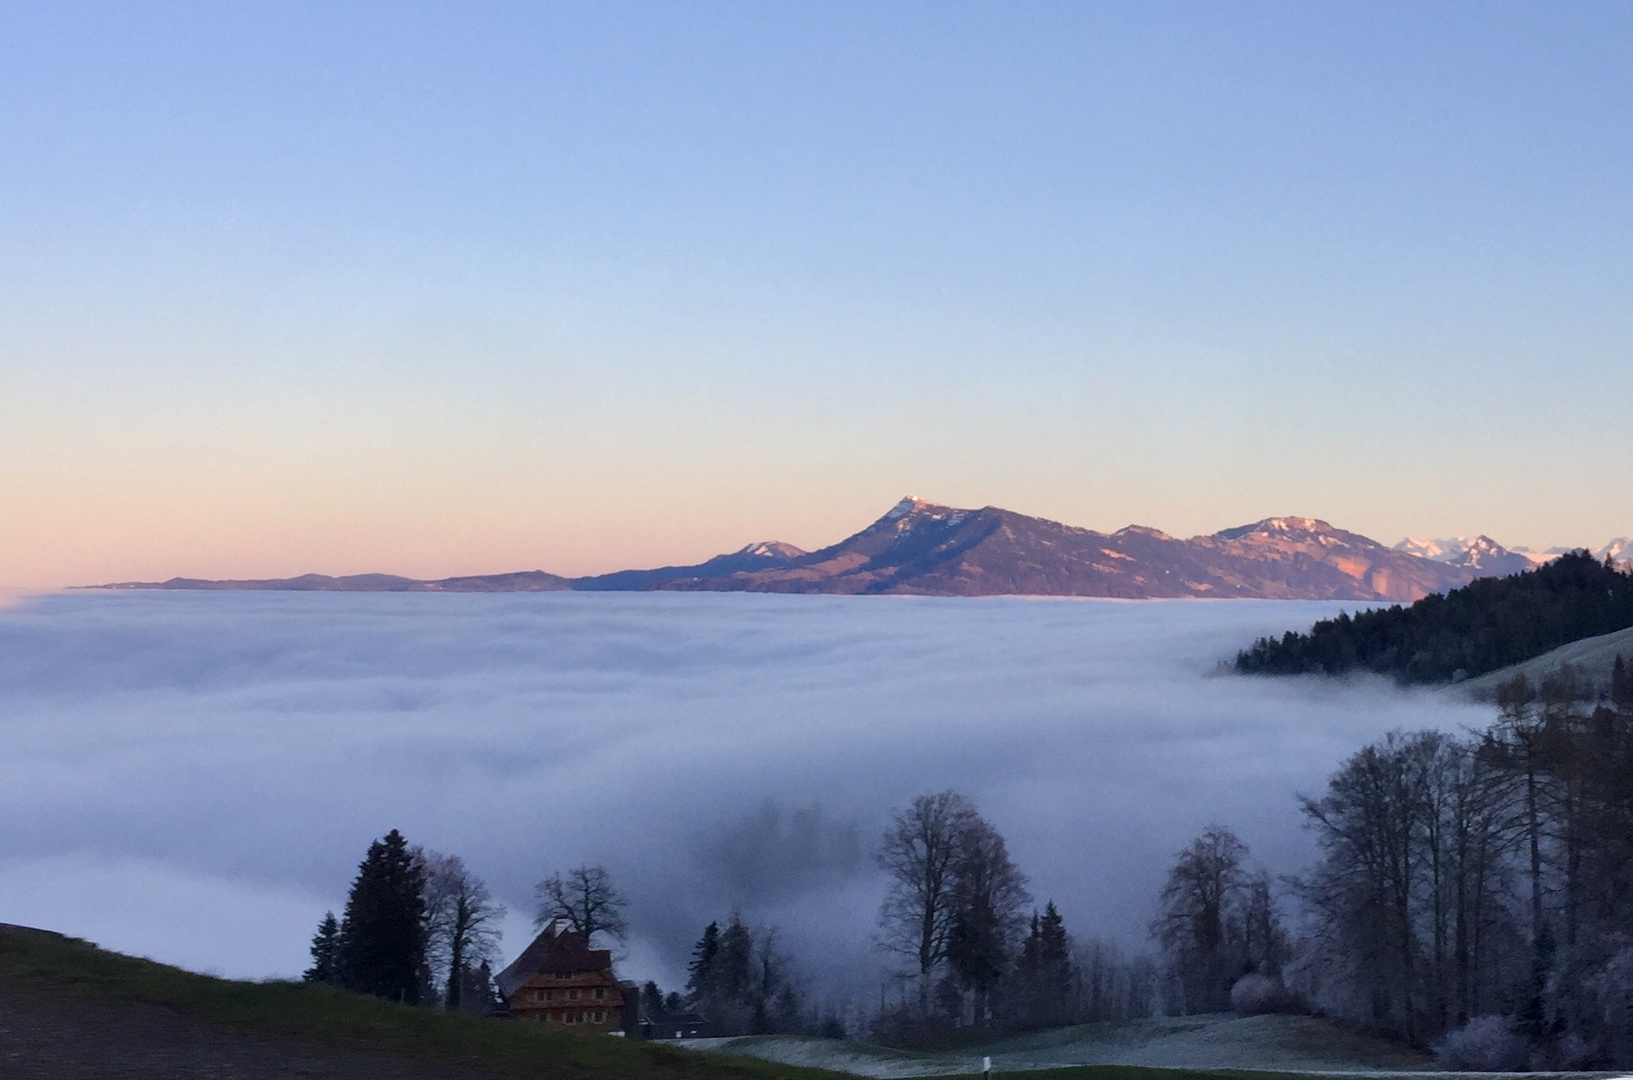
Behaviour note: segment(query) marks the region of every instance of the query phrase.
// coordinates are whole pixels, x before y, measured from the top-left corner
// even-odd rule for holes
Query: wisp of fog
[[[306,964],[310,935],[326,908],[338,910],[368,842],[395,826],[416,844],[460,855],[510,909],[503,952],[511,957],[529,941],[533,884],[553,870],[604,863],[631,901],[623,973],[678,987],[689,949],[705,924],[736,912],[776,932],[807,980],[834,996],[875,988],[883,967],[871,940],[883,883],[871,851],[889,815],[917,794],[951,787],[967,794],[1004,834],[1039,903],[1053,898],[1073,932],[1140,950],[1172,854],[1211,821],[1232,826],[1272,872],[1293,872],[1310,856],[1295,795],[1318,790],[1342,758],[1391,728],[1484,726],[1486,711],[1451,697],[1372,684],[1219,676],[1216,665],[1259,635],[1305,626],[1341,605],[1292,602],[1164,602],[674,594],[404,595],[400,594],[88,592],[35,598],[0,611],[0,921],[38,925],[191,968],[238,976],[296,975]]]

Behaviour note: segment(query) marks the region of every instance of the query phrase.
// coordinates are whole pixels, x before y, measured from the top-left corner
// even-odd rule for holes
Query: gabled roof
[[[569,974],[576,972],[605,971],[610,973],[612,965],[610,949],[590,949],[588,935],[565,928],[565,920],[558,920],[545,928],[533,942],[514,961],[498,974],[495,980],[501,993],[508,998],[538,974],[545,973]]]

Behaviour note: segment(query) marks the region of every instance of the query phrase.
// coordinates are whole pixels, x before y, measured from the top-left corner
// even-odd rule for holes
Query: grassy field
[[[1116,1024],[1092,1024],[994,1039],[989,1042],[939,1050],[911,1052],[854,1042],[843,1043],[793,1036],[767,1036],[709,1041],[709,1048],[805,1067],[842,1071],[881,1080],[901,1080],[972,1072],[989,1055],[998,1073],[1025,1073],[1063,1080],[1101,1069],[1139,1070],[1128,1075],[1178,1074],[1204,1069],[1207,1075],[1326,1073],[1378,1074],[1432,1071],[1434,1062],[1426,1055],[1384,1040],[1356,1034],[1320,1018],[1296,1016],[1238,1017],[1220,1014],[1188,1017],[1166,1017]]]

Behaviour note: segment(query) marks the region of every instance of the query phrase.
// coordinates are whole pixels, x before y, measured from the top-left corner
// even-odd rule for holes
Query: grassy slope
[[[575,1035],[530,1024],[489,1020],[401,1006],[371,997],[294,982],[251,983],[218,979],[99,949],[89,943],[51,933],[0,924],[0,987],[61,1000],[66,1008],[104,1003],[137,1002],[162,1006],[212,1025],[240,1029],[258,1036],[282,1037],[456,1065],[482,1075],[602,1079],[610,1076],[638,1080],[823,1080],[838,1075],[741,1058],[689,1053],[633,1040]]]

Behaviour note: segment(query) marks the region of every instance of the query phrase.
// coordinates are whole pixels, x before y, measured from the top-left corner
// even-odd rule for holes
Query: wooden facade
[[[521,1020],[548,1023],[584,1033],[613,1033],[627,1030],[626,1008],[633,1010],[636,991],[632,984],[621,984],[613,971],[610,950],[591,949],[586,935],[567,929],[562,919],[548,927],[496,980],[507,1001],[509,1014]]]

